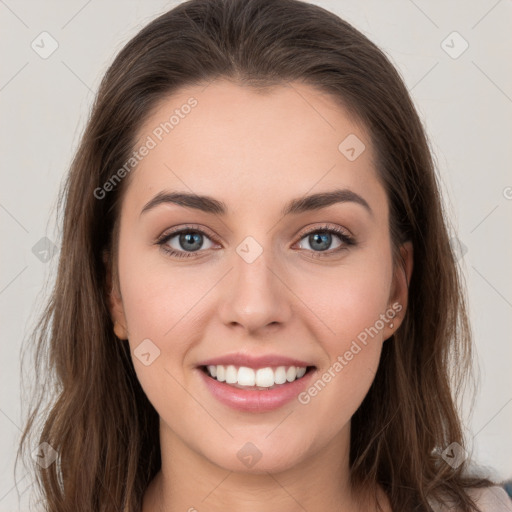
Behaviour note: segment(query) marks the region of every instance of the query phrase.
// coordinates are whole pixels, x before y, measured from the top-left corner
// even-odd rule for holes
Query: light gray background
[[[441,175],[447,206],[461,244],[460,263],[466,275],[481,381],[471,421],[467,423],[477,462],[488,467],[495,479],[512,478],[512,346],[509,339],[512,326],[512,239],[511,235],[512,181],[510,166],[512,159],[512,87],[511,48],[512,4],[511,0],[453,1],[318,0],[313,2],[341,15],[383,48],[403,75],[426,127]],[[44,235],[59,244],[53,213],[57,194],[82,131],[100,79],[116,53],[144,25],[179,1],[46,1],[0,0],[0,24],[2,63],[0,70],[1,130],[0,136],[2,180],[0,191],[1,254],[0,293],[2,336],[0,347],[0,511],[18,510],[18,496],[14,487],[13,462],[22,423],[19,382],[20,343],[34,323],[36,310],[45,298],[44,282],[54,276],[57,257],[44,264],[31,250]],[[49,32],[59,45],[53,54],[44,60],[30,46],[43,30]],[[23,472],[16,477],[24,511],[33,480]],[[470,46],[456,59],[444,50],[456,54],[464,42],[449,34],[456,30]]]

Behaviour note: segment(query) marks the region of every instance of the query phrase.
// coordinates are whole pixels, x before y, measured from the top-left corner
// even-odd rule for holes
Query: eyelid
[[[160,243],[164,240],[172,237],[183,232],[198,232],[210,238],[217,243],[219,242],[216,236],[209,229],[202,225],[198,224],[189,224],[175,228],[170,228],[157,237],[155,243]]]
[[[325,222],[323,226],[315,226],[303,229],[298,237],[298,241],[296,244],[301,242],[304,238],[313,233],[325,233],[334,234],[341,242],[339,246],[332,249],[333,248],[323,251],[317,251],[306,249],[302,249],[301,252],[304,251],[308,254],[308,257],[325,259],[338,256],[349,249],[358,245],[358,241],[356,239],[348,229],[338,225],[332,225]]]
[[[297,236],[300,240],[305,236],[311,233],[322,231],[338,231],[342,233],[349,238],[354,238],[353,234],[346,228],[338,225],[337,224],[323,223],[320,227],[315,224],[307,226],[300,231]]]
[[[320,232],[327,232],[332,233],[339,237],[342,242],[341,246],[337,248],[325,251],[307,251],[318,257],[325,257],[336,254],[340,251],[357,244],[356,239],[347,228],[333,224],[325,223],[321,226],[315,225],[310,225],[302,229],[297,236],[297,240],[293,245],[297,244],[305,237],[310,234]],[[215,243],[220,244],[215,235],[211,235],[209,229],[204,226],[197,224],[189,224],[173,229],[167,230],[159,236],[155,242],[158,245],[172,257],[178,255],[185,257],[192,257],[199,253],[205,253],[212,248],[195,251],[190,251],[176,250],[171,248],[167,249],[163,247],[170,239],[184,232],[196,232],[201,234],[212,240]]]

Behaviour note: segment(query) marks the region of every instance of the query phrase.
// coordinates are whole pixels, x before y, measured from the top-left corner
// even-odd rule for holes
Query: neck
[[[161,422],[160,433],[162,456],[162,467],[150,484],[144,497],[142,512],[223,512],[227,510],[242,510],[246,512],[260,512],[263,508],[267,512],[295,512],[299,510],[326,510],[350,512],[377,511],[376,504],[371,502],[372,493],[355,492],[350,486],[348,458],[350,424],[328,443],[290,468],[278,471],[238,472],[222,468],[192,449]],[[384,494],[379,487],[378,492],[380,503],[385,511],[391,510]]]

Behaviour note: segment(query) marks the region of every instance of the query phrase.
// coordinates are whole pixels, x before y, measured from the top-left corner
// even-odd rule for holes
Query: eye
[[[197,252],[201,252],[200,249],[210,249],[213,245],[210,238],[205,232],[200,229],[186,227],[186,228],[163,235],[156,243],[161,246],[163,250],[173,257],[192,257]],[[210,245],[204,246],[204,241],[209,241]]]
[[[202,252],[213,247],[212,238],[206,232],[199,228],[189,226],[163,235],[155,242],[171,257],[184,258],[193,257]],[[346,231],[340,227],[327,225],[309,231],[302,234],[299,242],[299,246],[303,239],[309,247],[298,247],[301,249],[305,249],[313,253],[314,257],[326,257],[341,252],[351,246],[357,245],[355,239]],[[338,239],[338,245],[332,248],[332,242]],[[203,246],[207,242],[206,247]]]
[[[307,245],[310,246],[305,248],[319,254],[314,254],[322,257],[324,252],[326,256],[348,249],[347,248],[356,244],[355,239],[347,232],[341,228],[337,227],[323,226],[323,227],[311,230],[302,235],[301,240],[305,240]],[[336,238],[339,240],[338,244],[333,249],[332,245]],[[302,249],[305,247],[299,247]]]

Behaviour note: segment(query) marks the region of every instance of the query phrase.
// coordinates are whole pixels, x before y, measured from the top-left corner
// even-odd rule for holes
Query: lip
[[[242,366],[254,369],[269,367],[289,366],[306,367],[315,365],[311,363],[288,357],[275,354],[268,354],[260,356],[251,356],[247,354],[236,353],[222,356],[211,359],[201,362],[197,365],[199,367],[211,365],[226,365]]]
[[[239,411],[258,413],[271,411],[280,408],[297,397],[305,388],[309,386],[311,381],[316,374],[318,370],[310,366],[305,375],[301,378],[292,382],[288,382],[272,389],[268,390],[246,390],[233,387],[224,382],[220,382],[208,375],[202,368],[198,368],[199,373],[209,392],[221,403]]]

